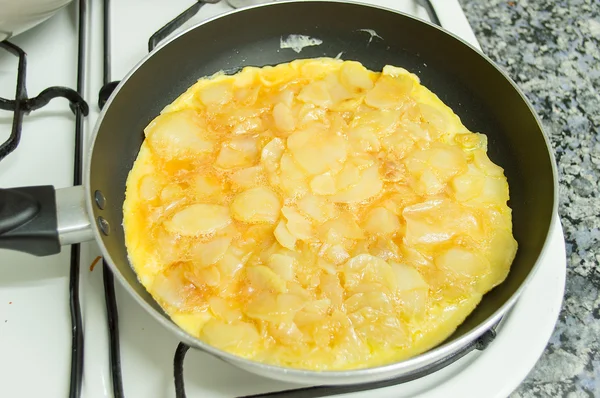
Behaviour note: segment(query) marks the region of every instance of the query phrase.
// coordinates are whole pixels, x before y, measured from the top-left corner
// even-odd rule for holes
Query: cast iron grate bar
[[[430,0],[416,0],[417,4],[418,4],[425,9],[431,22],[438,26],[442,27],[442,25],[438,16]]]
[[[72,345],[71,368],[69,398],[77,398],[81,396],[84,362],[84,340],[79,293],[81,244],[75,244],[71,246],[70,261],[69,292],[70,309],[72,328]],[[85,84],[85,69],[87,34],[87,0],[78,0],[78,30],[77,89],[78,98],[82,98]],[[80,108],[75,108],[75,141],[73,182],[76,186],[82,184],[83,154],[83,130],[84,116],[88,114],[87,103],[85,112]]]
[[[109,267],[104,259],[102,259],[102,272],[105,297],[105,302],[107,314],[107,322],[109,338],[109,358],[112,389],[114,398],[124,398],[120,352],[118,309],[114,285],[114,277]],[[103,86],[100,91],[98,105],[100,109],[102,109],[111,93],[119,82],[110,82],[111,78],[111,61],[110,22],[110,0],[104,0],[103,7]],[[106,97],[103,96],[105,92]]]
[[[112,58],[111,49],[111,38],[110,15],[110,0],[104,0],[103,5],[103,85],[99,91],[98,104],[99,109],[103,109],[106,102],[118,84],[118,81],[111,81],[111,62]]]
[[[17,76],[17,80],[15,96],[14,100],[0,98],[0,109],[13,112],[13,120],[10,134],[6,141],[0,145],[0,160],[2,160],[16,149],[20,142],[23,120],[25,115],[46,105],[54,98],[62,97],[69,100],[71,109],[76,115],[78,111],[85,116],[90,112],[87,104],[78,92],[66,87],[57,86],[48,88],[42,91],[38,96],[32,98],[28,98],[26,86],[26,75],[27,63],[26,54],[22,49],[10,42],[6,41],[1,41],[0,47],[18,57]]]
[[[180,14],[157,31],[150,37],[148,44],[148,50],[149,52],[153,51],[155,47],[177,29],[180,27],[192,17],[206,4],[216,4],[221,0],[204,0],[202,1],[198,1],[193,5]]]
[[[190,347],[184,343],[180,342],[177,347],[174,358],[174,376],[175,390],[176,398],[186,398],[184,379],[183,372],[183,367],[185,356]]]
[[[106,305],[109,336],[109,352],[110,368],[113,391],[114,398],[121,398],[125,397],[123,388],[120,353],[118,310],[114,285],[114,279],[110,269],[103,258],[102,263],[104,288]]]

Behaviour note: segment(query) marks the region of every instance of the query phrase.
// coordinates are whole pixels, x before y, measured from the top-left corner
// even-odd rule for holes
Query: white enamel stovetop
[[[70,354],[70,323],[68,303],[68,249],[59,255],[41,258],[0,250],[0,397],[66,397],[68,389]],[[437,373],[403,385],[351,395],[358,397],[427,397],[504,398],[520,383],[537,361],[551,335],[562,301],[566,266],[564,240],[561,227],[557,223],[552,232],[551,243],[540,268],[515,307],[502,323],[496,339],[485,351],[472,353]],[[49,184],[64,188],[71,183],[73,152],[73,117],[64,100],[54,100],[50,105],[25,118],[22,143],[16,152],[0,163],[0,187]],[[172,363],[177,341],[151,317],[117,284],[124,388],[126,398],[174,396]],[[28,91],[33,96],[49,85],[75,86],[76,58],[76,8],[72,5],[38,27],[11,40],[28,52]],[[144,56],[148,37],[167,21],[192,4],[192,0],[112,0],[112,79],[120,79]],[[85,366],[83,398],[112,397],[108,358],[108,343],[101,266],[90,272],[87,267],[99,253],[94,243],[83,245],[81,287],[85,334]],[[286,389],[295,386],[254,376],[200,352],[190,350],[185,363],[185,383],[188,397],[230,397]],[[89,58],[87,76],[86,99],[93,108],[85,129],[88,136],[97,117],[96,98],[102,83],[101,56],[101,2],[93,2],[90,6]],[[443,27],[479,47],[457,0],[434,0]],[[0,51],[0,97],[14,97],[16,60]],[[427,15],[410,0],[381,0],[369,2],[412,13],[426,19]],[[223,3],[206,7],[185,26],[228,10],[228,6]],[[0,115],[0,141],[8,137],[12,115],[3,111]]]

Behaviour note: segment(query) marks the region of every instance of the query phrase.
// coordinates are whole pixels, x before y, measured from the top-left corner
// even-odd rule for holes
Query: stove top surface
[[[53,257],[39,258],[15,252],[0,251],[0,373],[4,376],[0,388],[0,396],[66,396],[68,391],[71,345],[71,325],[68,305],[69,249],[64,247],[62,253]],[[550,249],[542,260],[542,265],[516,305],[499,326],[497,338],[485,351],[472,353],[436,373],[402,385],[346,395],[372,397],[505,397],[521,382],[540,356],[554,327],[562,301],[565,273],[564,240],[560,224],[555,224]],[[64,100],[55,100],[46,107],[25,118],[22,142],[18,149],[0,164],[0,187],[52,184],[58,187],[70,186],[72,181],[74,117]],[[117,284],[116,290],[120,321],[121,359],[125,397],[174,397],[173,358],[178,342],[148,314]],[[34,96],[49,85],[76,86],[76,3],[46,22],[11,40],[28,52],[28,92]],[[88,267],[100,252],[94,243],[82,244],[81,269],[81,296],[85,338],[85,364],[82,397],[112,397],[107,324],[101,264],[92,271]],[[174,0],[168,3],[158,0],[111,1],[112,66],[111,79],[119,80],[146,54],[148,38],[151,34],[194,2],[185,0]],[[185,361],[184,376],[188,396],[229,397],[284,390],[298,386],[258,377],[196,350],[190,350]],[[88,137],[98,116],[97,94],[102,85],[102,1],[88,4],[89,25],[86,99],[93,109],[85,121],[85,130]],[[443,27],[479,48],[475,38],[457,0],[433,0],[436,10]],[[0,52],[0,97],[14,97],[16,61]],[[409,13],[427,19],[427,13],[411,0],[380,0],[367,2]],[[214,5],[207,5],[180,29],[232,9],[224,2]],[[0,116],[0,142],[8,135],[13,115],[2,112]]]

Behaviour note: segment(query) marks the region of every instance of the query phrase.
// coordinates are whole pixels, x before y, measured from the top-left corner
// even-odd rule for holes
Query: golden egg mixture
[[[381,73],[369,71],[358,62],[324,59],[298,60],[273,67],[248,67],[233,76],[221,74],[199,80],[146,127],[146,138],[128,178],[123,222],[130,261],[143,285],[181,328],[209,344],[240,356],[266,363],[313,370],[340,370],[382,365],[422,353],[446,339],[482,299],[482,295],[505,279],[518,246],[513,237],[508,185],[502,169],[488,159],[486,135],[470,132],[442,101],[420,83],[418,77],[399,67],[386,66]]]

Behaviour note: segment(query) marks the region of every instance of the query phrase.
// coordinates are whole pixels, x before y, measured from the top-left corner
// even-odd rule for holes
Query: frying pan
[[[350,384],[383,380],[410,374],[442,360],[470,345],[509,310],[535,271],[546,244],[550,228],[556,220],[557,190],[556,170],[550,147],[533,110],[515,84],[486,57],[458,38],[432,25],[404,14],[381,8],[353,3],[307,1],[303,2],[279,2],[235,11],[204,22],[191,28],[153,50],[122,80],[105,106],[96,124],[85,172],[85,186],[56,191],[51,187],[29,187],[0,191],[0,246],[42,255],[57,253],[62,245],[95,238],[114,274],[141,306],[186,344],[203,350],[246,370],[268,377],[292,382],[318,384]],[[515,238],[520,245],[507,280],[484,296],[480,304],[450,338],[430,351],[407,360],[379,367],[357,370],[317,372],[268,365],[241,358],[212,347],[189,335],[172,322],[139,282],[128,260],[123,228],[123,205],[126,179],[144,139],[143,129],[160,111],[200,78],[222,70],[231,74],[246,65],[263,66],[288,62],[298,58],[335,57],[341,53],[341,59],[359,61],[371,70],[379,70],[387,64],[403,67],[417,74],[422,82],[458,114],[468,129],[488,134],[490,158],[505,169],[510,188]],[[322,40],[322,44],[304,48],[300,53],[280,47],[280,39],[291,34],[301,34]],[[377,36],[372,36],[363,29],[375,30]]]

